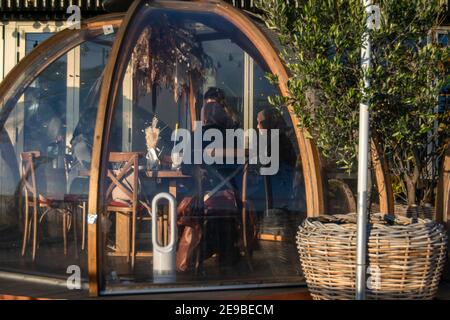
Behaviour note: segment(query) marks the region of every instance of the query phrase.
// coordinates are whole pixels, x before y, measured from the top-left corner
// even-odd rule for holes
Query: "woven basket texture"
[[[371,214],[368,226],[368,248],[367,263],[368,269],[366,299],[432,299],[436,294],[441,275],[444,267],[446,252],[447,236],[443,226],[430,220],[378,214]],[[356,229],[356,214],[341,215],[325,215],[318,217],[305,219],[299,227],[296,239],[302,267],[310,293],[314,299],[355,299]]]

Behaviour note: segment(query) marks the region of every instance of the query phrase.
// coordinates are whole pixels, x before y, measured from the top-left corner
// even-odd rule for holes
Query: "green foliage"
[[[360,82],[362,74],[359,66],[360,56],[361,36],[364,30],[363,16],[365,11],[358,0],[316,1],[305,1],[291,2],[276,0],[258,2],[265,15],[264,19],[268,27],[278,32],[281,43],[290,49],[281,56],[292,74],[288,84],[291,96],[288,102],[294,109],[300,121],[301,126],[308,129],[324,156],[336,160],[341,167],[351,170],[356,160],[358,117],[358,107],[361,99]]]
[[[398,175],[402,175],[416,183],[426,164],[425,152],[428,139],[433,135],[433,140],[443,144],[448,114],[440,115],[435,112],[439,91],[448,80],[441,64],[449,59],[449,51],[427,41],[427,36],[439,22],[442,13],[438,0],[383,0],[373,1],[381,7],[382,18],[380,30],[370,31],[373,53],[373,66],[367,71],[373,87],[367,92],[363,91],[363,71],[360,65],[362,41],[367,16],[361,0],[260,0],[256,3],[262,11],[267,26],[278,33],[281,43],[287,48],[282,57],[291,73],[288,85],[291,97],[287,102],[291,104],[300,120],[301,125],[309,131],[324,156],[336,162],[341,168],[352,171],[357,163],[357,157],[359,104],[366,93],[371,102],[371,131],[381,143],[389,159],[391,167]],[[441,130],[434,130],[435,121],[442,123]]]

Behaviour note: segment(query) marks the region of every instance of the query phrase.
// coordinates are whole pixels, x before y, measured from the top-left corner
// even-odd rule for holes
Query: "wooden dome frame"
[[[436,221],[444,224],[449,231],[450,223],[450,142],[446,148],[444,153],[440,170],[437,192],[436,207]]]
[[[140,5],[141,0],[134,0],[126,14],[120,13],[109,14],[90,19],[83,23],[80,30],[63,30],[42,43],[28,55],[9,73],[0,86],[0,99],[4,98],[29,65],[33,64],[44,52],[67,37],[88,30],[98,29],[106,25],[114,25],[119,27],[105,70],[101,88],[94,136],[89,195],[89,207],[88,211],[91,223],[88,223],[88,259],[89,291],[92,296],[98,296],[101,282],[100,272],[102,265],[102,257],[98,242],[99,230],[99,225],[96,218],[102,207],[100,192],[100,183],[104,168],[104,152],[109,131],[106,125],[111,114],[107,111],[112,103],[118,89],[118,84],[114,82],[115,77],[123,71],[123,66],[117,66],[118,55],[123,48],[124,41],[128,28]],[[243,12],[224,2],[201,0],[193,2],[163,1],[152,1],[160,7],[179,9],[195,7],[195,11],[214,13],[222,17],[238,28],[252,43],[264,60],[271,72],[279,77],[279,89],[282,95],[287,96],[289,75],[274,45],[264,32]],[[308,216],[316,216],[325,213],[326,208],[323,181],[324,177],[318,150],[313,140],[307,138],[304,130],[300,128],[298,120],[292,108],[288,106],[289,113],[295,132],[301,156]],[[393,198],[385,164],[376,143],[372,141],[372,161],[376,177],[376,182],[379,193],[381,212],[393,212]],[[25,83],[29,83],[53,62],[84,41],[81,36],[79,42],[75,42],[63,50],[60,50],[48,58],[45,63],[37,67],[33,75],[24,79]],[[7,107],[12,109],[14,105]]]
[[[105,158],[104,154],[110,129],[105,126],[111,114],[108,110],[109,106],[114,105],[114,101],[118,87],[117,81],[114,81],[119,74],[123,73],[126,66],[117,64],[119,55],[124,46],[123,42],[132,21],[138,11],[141,1],[135,0],[131,5],[118,32],[106,67],[100,95],[97,117],[97,124],[94,136],[94,143],[91,167],[89,214],[94,217],[101,211],[102,202],[100,198],[93,198],[99,196],[100,180],[103,174]],[[162,1],[152,1],[152,4],[162,8],[183,9],[192,9],[195,4],[195,12],[203,12],[214,13],[222,17],[235,26],[251,41],[266,63],[272,73],[278,76],[280,93],[285,96],[289,95],[287,83],[289,75],[274,46],[267,37],[244,13],[221,1],[214,1],[201,0],[192,2]],[[308,216],[315,216],[325,213],[323,179],[319,154],[313,140],[306,138],[304,130],[300,128],[298,119],[289,105],[288,110],[293,124],[300,151],[305,182],[305,188]],[[372,160],[376,174],[376,180],[380,198],[380,212],[393,212],[393,205],[391,188],[386,171],[386,166],[375,142],[372,142]],[[88,245],[89,259],[89,287],[91,295],[98,295],[100,289],[99,285],[101,280],[98,275],[101,265],[100,257],[98,253],[97,232],[98,227],[96,223],[88,225],[89,240]]]

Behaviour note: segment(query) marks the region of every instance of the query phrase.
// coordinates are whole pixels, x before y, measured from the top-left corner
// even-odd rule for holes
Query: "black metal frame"
[[[50,0],[0,0],[0,21],[34,20],[44,21],[53,20],[59,21],[68,19],[67,18],[71,15],[66,13],[67,8],[70,4],[70,1],[66,0],[58,0],[54,1]],[[83,18],[86,18],[107,13],[103,6],[104,0],[74,0],[72,4],[80,6]],[[252,11],[256,11],[254,0],[224,0],[227,2],[240,9]]]

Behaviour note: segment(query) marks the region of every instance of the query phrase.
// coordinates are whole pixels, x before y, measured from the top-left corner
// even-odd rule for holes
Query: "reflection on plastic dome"
[[[67,278],[67,271],[70,266],[80,266],[82,279],[87,280],[87,233],[86,223],[91,153],[99,93],[103,71],[116,34],[104,35],[101,26],[78,32],[67,33],[63,40],[46,46],[47,50],[41,50],[34,63],[24,64],[21,73],[3,99],[0,115],[0,220],[0,268],[9,271]],[[28,53],[40,42],[50,37],[49,33],[25,35],[25,45]],[[106,19],[105,24],[112,24]]]
[[[127,66],[127,71],[115,76],[120,82],[119,88],[126,88],[131,93],[117,92],[111,123],[108,151],[108,169],[103,181],[104,198],[108,202],[101,217],[104,245],[104,267],[103,274],[107,291],[154,288],[160,286],[189,287],[294,282],[301,282],[295,242],[295,229],[306,213],[303,180],[294,131],[288,116],[269,104],[267,97],[277,94],[277,90],[266,78],[267,67],[258,52],[238,29],[223,18],[215,14],[180,10],[146,8],[139,11],[130,25],[124,49],[119,56],[117,64]],[[249,141],[229,145],[216,139],[215,155],[221,160],[212,164],[184,163],[174,169],[173,161],[174,137],[187,130],[191,132],[193,140],[196,132],[204,133],[213,128],[218,136],[226,137],[227,130],[279,130],[279,171],[274,175],[260,175],[261,163],[250,163],[248,156]],[[175,222],[167,201],[160,201],[154,211],[149,205],[154,197],[164,191],[174,195],[177,205]],[[189,152],[205,154],[209,141],[197,145],[191,140]],[[242,161],[226,161],[238,154],[244,155]],[[171,235],[171,224],[176,222],[177,230],[176,235]]]

